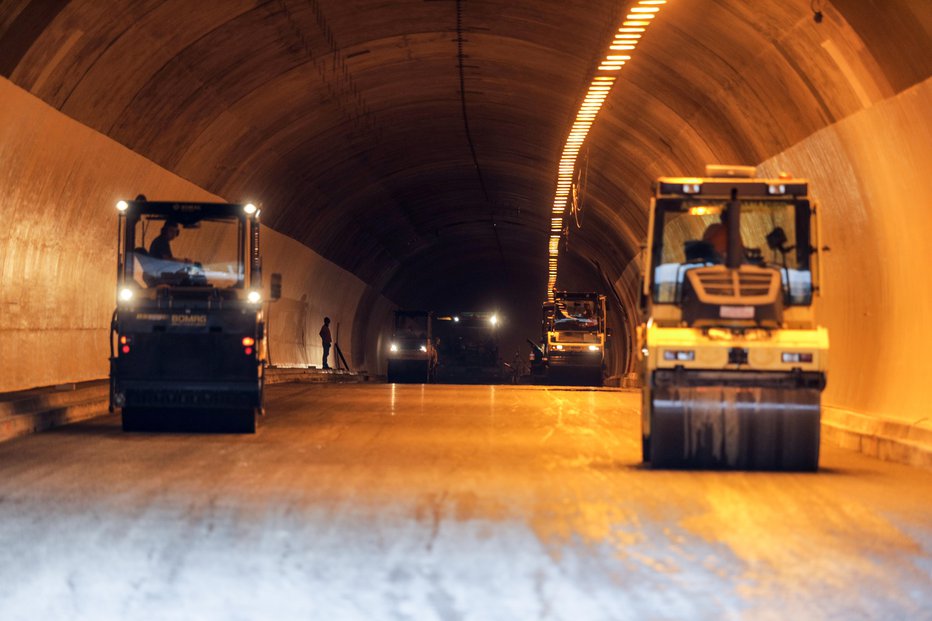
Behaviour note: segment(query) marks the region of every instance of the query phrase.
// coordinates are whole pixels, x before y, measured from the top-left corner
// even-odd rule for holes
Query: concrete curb
[[[109,388],[107,380],[10,393],[0,395],[0,442],[103,415],[108,413]]]
[[[929,421],[918,421],[914,424],[888,419],[877,418],[823,405],[822,420],[822,437],[832,445],[862,453],[882,460],[901,463],[919,467],[932,468],[932,428]],[[925,422],[927,426],[919,426],[919,422]]]
[[[338,370],[326,370],[313,368],[287,367],[268,367],[265,372],[265,384],[270,385],[285,383],[358,383],[375,381],[380,378],[368,374],[364,372],[360,373]]]

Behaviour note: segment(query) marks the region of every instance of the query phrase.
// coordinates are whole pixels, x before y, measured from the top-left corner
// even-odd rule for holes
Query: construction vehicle
[[[394,314],[394,326],[392,338],[389,347],[387,377],[389,383],[427,383],[433,381],[437,360],[437,354],[433,337],[433,312],[418,310],[397,310]]]
[[[543,316],[546,339],[544,343],[547,382],[553,384],[577,384],[603,386],[604,354],[606,342],[606,296],[594,292],[578,293],[554,290],[554,302],[543,304]]]
[[[437,370],[438,381],[446,383],[467,384],[500,384],[512,377],[514,370],[507,372],[500,353],[500,319],[497,313],[486,311],[465,311],[438,316],[436,326],[437,344],[439,351],[439,364]]]
[[[111,324],[110,409],[120,409],[124,431],[164,428],[255,433],[258,414],[262,412],[266,342],[261,265],[259,211],[254,205],[187,202],[151,202],[139,198],[118,203],[117,303]],[[280,298],[281,276],[272,274],[269,299]]]
[[[777,178],[756,178],[754,167],[709,166],[704,178],[662,177],[655,182],[651,201],[642,294],[642,323],[637,331],[641,351],[643,459],[654,467],[697,467],[812,471],[818,469],[820,432],[820,398],[826,383],[828,332],[816,323],[814,304],[821,291],[822,249],[817,207],[810,201],[807,181],[782,175]]]

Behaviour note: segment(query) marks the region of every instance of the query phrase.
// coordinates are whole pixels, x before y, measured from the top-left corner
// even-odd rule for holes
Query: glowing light
[[[128,204],[125,200],[121,200],[117,202],[116,207],[120,212],[125,212],[128,208]]]
[[[254,204],[250,203],[247,204],[242,208],[247,215],[252,215],[256,213],[257,212],[257,208]]]
[[[247,296],[247,300],[251,303],[255,304],[260,302],[262,298],[260,292],[254,290],[249,292]]]
[[[242,345],[245,347],[249,347],[254,345],[255,343],[255,339],[247,336],[248,337],[243,337],[242,341]]]
[[[122,288],[119,293],[119,299],[122,301],[128,301],[132,300],[134,294],[132,289],[128,288]]]
[[[604,74],[594,75],[565,142],[558,166],[556,187],[553,200],[549,242],[547,301],[554,302],[553,291],[557,280],[559,253],[559,244],[563,230],[563,219],[571,190],[578,156],[597,115],[601,110],[618,77]],[[650,24],[667,0],[639,0],[638,6],[632,7],[614,36],[608,52],[597,67],[596,72],[617,72],[628,62],[639,41]],[[628,54],[616,54],[612,52],[628,52]]]

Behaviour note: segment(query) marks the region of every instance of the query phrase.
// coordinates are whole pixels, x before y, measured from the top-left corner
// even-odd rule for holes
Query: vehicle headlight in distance
[[[556,345],[555,344],[555,349],[558,350],[562,351],[564,349],[563,345],[558,345],[560,344]]]
[[[260,302],[262,298],[261,293],[258,291],[253,290],[248,293],[247,298],[250,303],[256,304]]]
[[[249,203],[243,206],[244,212],[248,215],[252,215],[256,213],[257,212],[257,208],[253,203]]]
[[[398,345],[394,343],[390,344],[390,351],[393,352],[397,352],[398,350]]]
[[[426,353],[427,351],[427,346],[425,345],[421,345],[419,348],[420,351]]]
[[[589,351],[596,352],[600,349],[598,345],[589,345],[588,348]]]
[[[133,297],[134,294],[132,289],[127,287],[123,287],[125,288],[120,289],[118,296],[121,301],[130,301]]]
[[[120,212],[125,212],[128,208],[128,204],[125,200],[121,200],[117,202],[116,207]]]

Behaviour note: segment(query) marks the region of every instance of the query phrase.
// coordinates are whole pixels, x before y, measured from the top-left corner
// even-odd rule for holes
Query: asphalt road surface
[[[125,619],[524,620],[838,619],[932,619],[932,472],[883,462],[824,445],[820,473],[765,473],[652,471],[641,466],[637,392],[544,389],[537,387],[342,385],[282,385],[271,388],[268,412],[257,436],[122,433],[117,416],[107,417],[0,444],[0,620]]]

